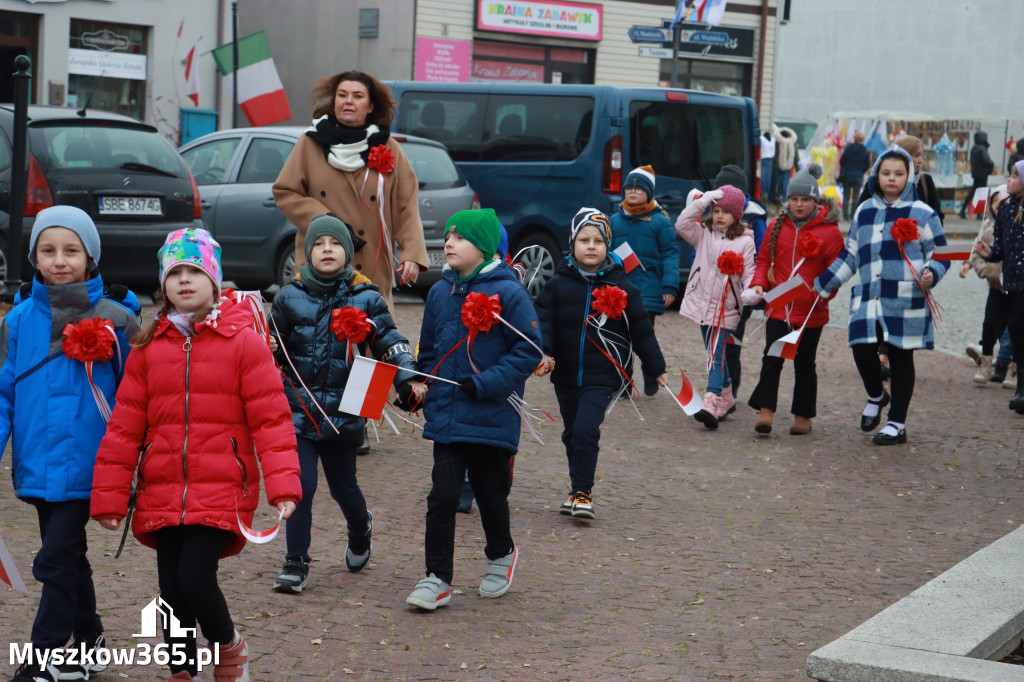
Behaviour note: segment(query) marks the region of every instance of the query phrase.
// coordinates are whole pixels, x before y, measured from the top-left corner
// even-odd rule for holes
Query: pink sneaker
[[[730,386],[723,388],[718,409],[718,420],[721,421],[736,410],[735,406],[735,402],[732,385],[730,383]]]
[[[721,398],[710,391],[704,394],[703,405],[703,409],[694,415],[694,418],[704,424],[707,429],[717,429],[718,427],[720,404]]]
[[[235,630],[234,639],[231,645],[220,650],[220,664],[215,664],[213,672],[215,682],[250,682],[247,645],[244,639]]]

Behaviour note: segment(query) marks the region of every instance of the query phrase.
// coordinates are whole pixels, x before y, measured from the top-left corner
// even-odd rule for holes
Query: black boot
[[[1014,397],[1009,402],[1009,409],[1014,410],[1020,414],[1024,414],[1024,373],[1018,371],[1017,376],[1017,384]]]

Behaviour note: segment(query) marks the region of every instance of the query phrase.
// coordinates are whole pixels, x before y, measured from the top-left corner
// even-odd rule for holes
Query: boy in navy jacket
[[[479,589],[481,597],[498,598],[508,590],[517,564],[518,551],[511,537],[507,496],[511,486],[510,460],[518,448],[521,418],[509,399],[514,394],[523,398],[525,382],[540,360],[540,337],[536,314],[528,295],[508,264],[494,256],[500,239],[500,225],[492,209],[459,211],[446,222],[445,265],[441,280],[427,293],[416,369],[449,381],[430,380],[415,387],[402,386],[397,404],[406,409],[416,409],[422,403],[426,422],[423,437],[434,442],[432,487],[427,499],[425,543],[426,574],[405,601],[424,610],[432,610],[450,603],[455,533],[455,517],[461,485],[467,472],[478,505],[486,541],[487,568]],[[498,321],[491,310],[498,313],[508,324]],[[471,310],[487,313],[473,318]]]

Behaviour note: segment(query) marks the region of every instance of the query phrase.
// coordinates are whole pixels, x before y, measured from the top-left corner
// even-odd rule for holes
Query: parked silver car
[[[299,126],[230,129],[207,134],[182,146],[179,150],[200,188],[203,219],[207,228],[221,244],[224,276],[243,289],[264,289],[274,284],[284,285],[294,277],[294,236],[297,230],[276,207],[272,194],[272,186],[294,145],[307,128]],[[419,209],[427,245],[430,270],[420,276],[416,287],[427,287],[437,281],[445,261],[443,251],[443,230],[448,218],[457,211],[479,207],[478,198],[441,143],[413,136],[395,134],[394,138],[401,144],[419,181]]]

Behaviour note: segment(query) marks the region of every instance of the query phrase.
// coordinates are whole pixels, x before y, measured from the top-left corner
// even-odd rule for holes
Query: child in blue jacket
[[[641,166],[629,172],[623,187],[623,200],[618,211],[610,217],[612,238],[609,247],[612,251],[627,243],[640,262],[640,266],[629,271],[627,277],[638,289],[652,325],[674,301],[678,292],[679,276],[679,262],[675,231],[671,220],[655,199],[655,174],[652,166]],[[644,373],[644,391],[647,396],[654,396],[660,390],[655,376]]]
[[[481,597],[498,598],[509,589],[517,564],[518,550],[511,536],[507,496],[510,489],[510,459],[518,448],[521,418],[509,399],[513,394],[523,398],[525,382],[540,360],[540,335],[533,303],[508,264],[494,256],[500,237],[500,225],[492,209],[458,211],[446,224],[445,254],[447,262],[440,280],[428,292],[421,329],[417,370],[449,380],[421,383],[414,389],[403,385],[397,403],[405,409],[417,409],[422,402],[426,422],[423,437],[434,442],[432,486],[427,499],[425,543],[426,577],[420,580],[405,602],[429,611],[451,602],[456,511],[460,488],[467,470],[479,510],[486,541],[487,566],[479,590]],[[500,305],[500,315],[514,330],[488,313],[470,329],[464,320],[468,311],[481,295],[487,297],[487,305]]]
[[[0,321],[0,454],[13,433],[13,480],[17,497],[36,507],[42,544],[33,561],[33,575],[42,585],[42,594],[30,637],[36,655],[68,646],[89,651],[103,647],[104,639],[87,552],[86,526],[89,516],[94,462],[106,425],[103,409],[112,409],[129,350],[128,342],[139,331],[137,299],[129,293],[120,304],[106,297],[98,266],[100,258],[100,237],[92,220],[83,210],[68,206],[53,206],[38,213],[30,238],[29,260],[37,269],[28,294]],[[107,668],[100,663],[44,665],[32,660],[19,667],[14,680],[88,679],[90,673]],[[85,361],[79,359],[71,342],[77,334],[67,324],[84,333],[92,317],[110,321],[111,340],[102,324],[87,334],[101,339],[100,348],[109,348],[110,358],[92,360],[92,381],[103,398],[94,398]],[[72,336],[65,344],[64,331]]]

